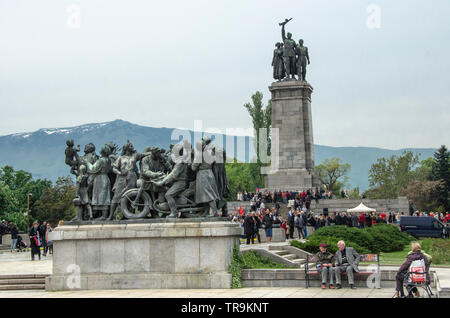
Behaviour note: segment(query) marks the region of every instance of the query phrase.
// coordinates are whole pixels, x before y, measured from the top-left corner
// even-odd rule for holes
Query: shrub
[[[337,250],[337,242],[341,240],[341,238],[334,237],[316,236],[312,236],[304,243],[300,242],[296,240],[291,241],[291,245],[311,253],[317,253],[319,250],[319,245],[322,243],[326,243],[328,247],[327,246],[327,250],[331,253],[335,253]],[[367,249],[354,242],[346,240],[346,245],[354,248],[357,252],[361,254],[366,254],[371,252]]]
[[[320,243],[327,243],[329,251],[333,253],[337,251],[337,242],[341,240],[345,241],[346,245],[354,248],[359,253],[363,254],[398,251],[403,250],[404,246],[413,240],[413,237],[400,231],[396,226],[385,224],[376,224],[378,225],[363,229],[353,227],[341,226],[329,226],[320,228],[310,235],[305,243],[294,241],[291,245],[312,253],[318,252]]]
[[[373,252],[388,252],[399,251],[403,249],[405,245],[411,242],[414,238],[407,234],[400,231],[396,226],[385,224],[377,224],[377,225],[370,227],[364,229],[363,231],[370,234],[373,238]]]
[[[311,236],[311,238],[316,236],[325,237],[335,237],[345,241],[346,245],[350,246],[349,242],[353,242],[369,251],[373,251],[373,237],[368,233],[357,228],[344,226],[332,226],[322,227],[315,231]]]
[[[232,279],[231,288],[241,288],[242,286],[242,280],[241,273],[242,269],[244,266],[244,262],[243,257],[238,245],[235,245],[233,249],[232,257],[229,268],[229,271],[232,275]]]

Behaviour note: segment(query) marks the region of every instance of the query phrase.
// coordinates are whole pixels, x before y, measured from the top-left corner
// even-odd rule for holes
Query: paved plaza
[[[111,297],[116,298],[325,298],[329,297],[348,298],[388,298],[392,296],[394,292],[392,288],[375,289],[361,288],[354,290],[346,288],[338,290],[323,290],[319,288],[252,288],[230,289],[141,289],[115,290],[82,290],[49,292],[42,290],[10,291],[0,291],[0,298],[80,298],[107,298]],[[29,252],[16,253],[4,252],[0,254],[0,275],[15,274],[51,274],[52,266],[52,256],[43,257],[41,261],[31,261]]]
[[[394,292],[392,288],[384,289],[359,289],[353,290],[344,288],[340,290],[322,290],[319,288],[243,288],[239,289],[169,289],[144,289],[122,290],[99,290],[65,291],[50,292],[42,291],[0,291],[0,298],[104,298],[337,298],[391,298]]]

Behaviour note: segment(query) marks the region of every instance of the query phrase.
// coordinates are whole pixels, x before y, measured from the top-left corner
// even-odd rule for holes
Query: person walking
[[[17,244],[18,236],[18,229],[16,224],[13,224],[10,231],[11,235],[11,251],[12,253],[14,249],[15,250]]]
[[[293,239],[295,226],[295,211],[293,206],[289,212],[288,221],[287,219],[287,224],[289,227],[289,238],[292,239]]]
[[[0,246],[2,243],[2,236],[6,234],[7,232],[7,227],[5,219],[4,221],[3,219],[0,225]]]
[[[298,233],[298,235],[299,239],[303,239],[305,238],[304,235],[303,226],[304,228],[304,221],[302,215],[303,212],[299,213],[301,214],[297,214],[297,215],[295,218],[295,225],[297,229]]]
[[[269,243],[270,243],[272,238],[272,234],[273,220],[270,214],[270,212],[267,208],[266,213],[263,217],[263,223],[265,228],[266,242]]]
[[[364,213],[361,212],[359,216],[359,228],[362,229],[363,229],[366,221],[366,217],[365,217]]]
[[[50,254],[53,254],[53,242],[48,240],[49,233],[52,232],[52,229],[49,223],[46,224],[46,229],[44,238],[46,243],[44,247],[44,252],[43,254],[45,257],[48,252],[50,247]]]
[[[352,226],[356,228],[357,226],[358,228],[359,223],[359,219],[356,213],[353,213],[351,217],[351,220]]]
[[[252,212],[251,212],[245,217],[244,222],[244,233],[246,237],[246,244],[249,245],[251,239],[252,244],[254,244],[254,236],[256,224],[256,222],[253,216],[256,213]]]
[[[35,259],[35,254],[37,254],[39,258],[40,261],[41,257],[40,250],[41,243],[40,238],[40,234],[38,221],[34,221],[32,226],[29,232],[30,243],[31,251],[31,258],[33,262]]]
[[[304,225],[303,227],[303,231],[304,237],[306,240],[307,236],[307,232],[308,218],[307,211],[302,211],[301,217],[303,218]]]
[[[41,245],[44,249],[44,253],[41,255],[46,256],[46,251],[45,253],[47,243],[45,238],[46,236],[47,227],[47,223],[45,220],[39,227],[39,236],[41,240]]]
[[[262,226],[261,213],[264,213],[258,211],[254,219],[255,219],[256,227],[255,231],[254,236],[256,236],[258,243],[261,243],[261,239],[260,235],[259,230]],[[264,211],[263,209],[262,211]]]

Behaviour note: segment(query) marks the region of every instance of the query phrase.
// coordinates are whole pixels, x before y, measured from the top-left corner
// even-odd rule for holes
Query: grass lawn
[[[448,239],[445,240],[441,239],[433,239],[430,238],[418,241],[421,245],[423,249],[427,254],[431,254],[433,258],[432,266],[436,266],[450,267],[450,240]],[[408,244],[400,251],[385,253],[380,253],[380,265],[401,265],[405,260],[408,253],[411,249],[410,244]]]
[[[284,264],[277,263],[272,261],[267,257],[261,257],[254,251],[249,251],[244,253],[243,252],[243,256],[244,268],[249,269],[260,269],[281,268],[286,268],[288,267]]]

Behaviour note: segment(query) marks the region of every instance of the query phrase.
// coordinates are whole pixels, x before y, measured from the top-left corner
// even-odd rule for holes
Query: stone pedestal
[[[205,221],[195,222],[187,219],[163,223],[125,223],[94,225],[65,225],[57,228],[49,235],[54,244],[53,265],[53,274],[46,279],[46,290],[111,289],[198,288],[231,288],[231,275],[228,270],[232,255],[233,246],[239,244],[240,228],[234,224],[220,221],[212,222]]]
[[[309,83],[305,81],[290,80],[290,81],[273,82],[269,89],[272,95],[272,127],[279,130],[279,155],[276,159],[277,154],[272,150],[271,162],[279,162],[278,170],[267,175],[265,181],[265,188],[269,190],[297,190],[307,189],[321,185],[314,173],[314,159],[313,136],[311,109],[311,94],[313,89]]]

